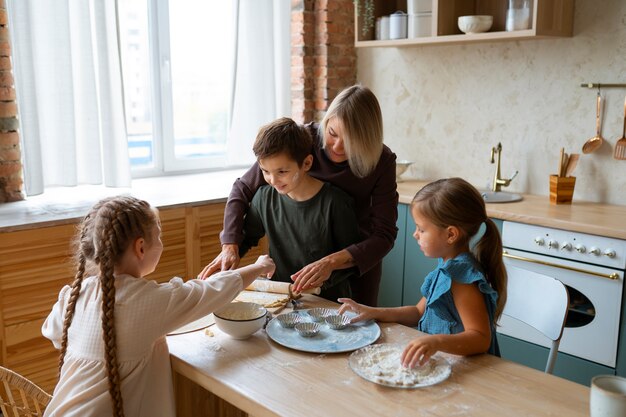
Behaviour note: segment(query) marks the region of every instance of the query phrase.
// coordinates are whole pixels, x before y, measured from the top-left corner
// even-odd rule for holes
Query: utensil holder
[[[576,177],[560,177],[557,175],[550,175],[550,204],[571,204],[573,196],[576,179]]]

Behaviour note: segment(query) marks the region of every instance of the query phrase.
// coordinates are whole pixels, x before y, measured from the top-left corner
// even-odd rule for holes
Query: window
[[[169,172],[223,167],[227,165],[229,121],[231,117],[235,48],[236,2],[226,1],[184,0],[169,1],[155,0],[120,0],[118,11],[122,71],[129,154],[133,176],[149,176]]]

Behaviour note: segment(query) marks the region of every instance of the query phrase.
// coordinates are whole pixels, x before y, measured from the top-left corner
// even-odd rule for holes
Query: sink
[[[519,194],[504,192],[484,191],[480,191],[485,203],[505,203],[516,202],[521,200],[524,198]]]

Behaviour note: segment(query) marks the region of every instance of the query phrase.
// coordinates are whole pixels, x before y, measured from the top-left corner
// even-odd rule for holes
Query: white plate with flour
[[[446,380],[451,375],[451,366],[444,358],[432,357],[425,365],[411,369],[403,368],[400,359],[404,347],[397,344],[378,344],[364,347],[351,354],[349,358],[349,365],[356,374],[369,381],[382,385],[397,388],[417,388],[431,386]]]

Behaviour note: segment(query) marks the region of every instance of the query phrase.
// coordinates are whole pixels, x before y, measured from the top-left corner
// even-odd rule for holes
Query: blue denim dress
[[[421,288],[421,292],[426,299],[425,311],[418,324],[418,330],[431,334],[455,334],[464,331],[464,327],[456,307],[450,290],[452,281],[465,284],[478,283],[479,290],[483,293],[490,320],[492,338],[489,353],[499,356],[499,350],[497,342],[495,328],[493,322],[498,294],[487,281],[475,257],[470,253],[463,253],[445,262],[439,258],[438,268],[428,274]]]

